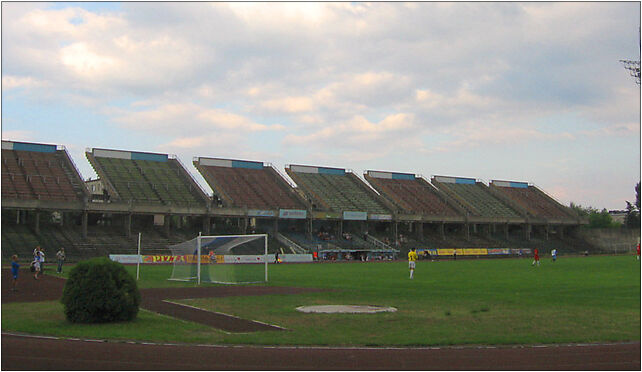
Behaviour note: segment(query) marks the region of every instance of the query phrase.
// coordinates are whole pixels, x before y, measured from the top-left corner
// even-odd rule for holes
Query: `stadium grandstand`
[[[368,170],[363,176],[379,193],[385,197],[395,205],[399,213],[418,214],[433,218],[439,220],[450,217],[454,218],[466,214],[461,210],[456,210],[457,206],[451,206],[448,201],[448,197],[440,192],[421,177],[412,174],[385,172]]]
[[[103,149],[92,149],[85,154],[99,178],[103,180],[103,185],[112,199],[142,203],[152,203],[174,205],[198,205],[202,206],[208,203],[208,197],[176,158],[171,158],[166,154],[160,154]]]
[[[562,205],[533,185],[523,182],[493,180],[489,183],[490,191],[495,191],[502,194],[527,212],[530,217],[551,222],[554,221],[558,222],[573,221],[577,221],[577,216],[566,207]]]
[[[83,181],[80,177],[70,157],[65,148],[54,145],[6,141],[2,141],[2,198],[11,199],[74,202],[82,201],[87,194]]]
[[[275,168],[268,164],[264,166],[263,162],[199,157],[193,160],[193,164],[203,177],[214,192],[214,196],[218,198],[223,206],[230,207],[260,209],[284,209],[307,210],[305,200],[301,198]]]
[[[308,197],[312,204],[313,209],[340,212],[354,212],[373,215],[390,215],[390,208],[386,207],[386,202],[363,182],[353,173],[344,169],[297,165],[290,165],[286,171]]]
[[[138,233],[142,233],[142,246],[146,254],[167,254],[169,245],[188,240],[197,235],[267,233],[270,252],[295,253],[314,253],[329,259],[393,257],[412,246],[427,248],[486,248],[490,249],[548,247],[571,250],[588,245],[575,231],[586,222],[534,186],[518,182],[494,181],[488,186],[469,178],[434,176],[430,182],[413,174],[375,171],[367,171],[362,179],[347,169],[296,165],[285,166],[291,181],[269,163],[240,160],[202,157],[192,159],[194,165],[215,194],[207,195],[175,155],[96,148],[84,152],[99,179],[85,181],[63,145],[2,141],[2,258],[6,261],[14,252],[26,260],[38,244],[44,249],[51,263],[58,248],[65,247],[70,261],[109,254],[133,254],[137,249]]]
[[[525,217],[517,207],[506,203],[490,192],[487,186],[473,178],[469,178],[438,176],[433,176],[430,182],[440,190],[447,194],[467,212],[469,216],[495,219],[514,222],[525,222]]]

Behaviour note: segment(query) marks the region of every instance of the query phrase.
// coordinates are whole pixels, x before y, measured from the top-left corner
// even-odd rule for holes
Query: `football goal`
[[[199,236],[193,239],[169,247],[174,257],[172,275],[169,280],[205,282],[209,283],[238,284],[268,282],[268,242],[266,234],[248,235]]]

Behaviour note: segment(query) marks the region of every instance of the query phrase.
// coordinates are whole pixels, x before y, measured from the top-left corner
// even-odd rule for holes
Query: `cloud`
[[[284,145],[289,145],[304,146],[311,145],[321,147],[326,146],[333,147],[345,145],[350,146],[359,146],[362,150],[378,142],[384,142],[393,143],[402,138],[414,127],[414,117],[410,114],[399,113],[386,116],[384,119],[378,122],[373,122],[362,116],[357,115],[344,122],[333,125],[327,125],[310,133],[302,134],[287,134],[283,140]]]
[[[544,142],[557,141],[573,141],[576,137],[569,132],[549,133],[532,126],[522,124],[518,125],[513,125],[501,123],[473,123],[468,124],[446,129],[441,132],[448,135],[451,139],[444,142],[428,150],[429,153],[440,152],[450,152],[482,146],[489,146],[514,145],[522,143],[544,141]]]
[[[46,85],[45,83],[36,79],[32,77],[10,76],[6,75],[2,77],[2,90],[8,90],[20,88],[31,88],[42,87]]]
[[[279,124],[261,124],[253,121],[244,116],[221,109],[212,109],[191,103],[178,103],[174,104],[167,104],[137,111],[119,110],[113,112],[113,122],[129,129],[160,134],[176,136],[183,136],[187,131],[201,134],[214,131],[218,132],[222,131],[242,133],[268,131],[280,131],[285,128]]]

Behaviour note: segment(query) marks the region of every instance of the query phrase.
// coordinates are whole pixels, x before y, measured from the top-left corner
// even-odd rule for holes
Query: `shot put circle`
[[[313,306],[300,306],[295,309],[300,312],[309,313],[342,313],[359,314],[363,313],[366,314],[370,313],[389,312],[397,312],[397,308],[392,307],[374,306],[368,305],[317,305]]]

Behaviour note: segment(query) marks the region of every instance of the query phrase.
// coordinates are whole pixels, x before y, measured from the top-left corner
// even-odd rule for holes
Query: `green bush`
[[[136,282],[132,276],[128,273],[123,265],[103,257],[80,262],[71,270],[63,291],[62,301],[66,318],[71,322],[84,323],[100,323],[133,320],[137,315],[141,298]]]

